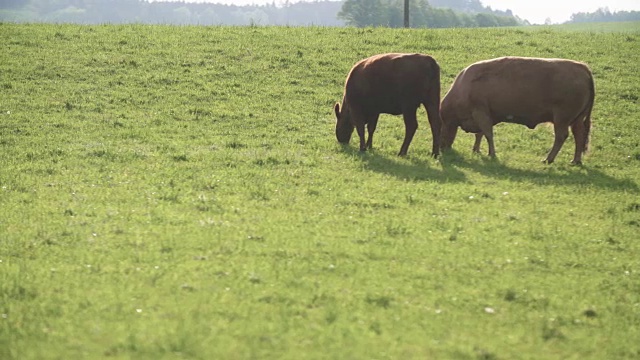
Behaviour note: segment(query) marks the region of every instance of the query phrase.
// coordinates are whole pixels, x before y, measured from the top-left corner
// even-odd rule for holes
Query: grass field
[[[541,26],[523,27],[523,29],[531,29],[536,30],[542,28],[547,28],[557,30],[564,30],[586,32],[605,32],[628,33],[640,33],[640,21],[629,21],[625,22],[607,22],[585,23],[576,23],[556,25],[546,26]]]
[[[639,34],[635,32],[570,32],[548,28],[531,31],[516,29],[418,30],[323,28],[24,25],[0,24],[0,319],[0,359],[185,358],[222,359],[632,359],[640,357],[640,120]],[[424,109],[419,112],[420,127],[405,159],[396,156],[405,132],[400,117],[381,116],[373,151],[359,154],[356,145],[342,146],[335,141],[332,105],[341,99],[345,76],[354,62],[371,54],[394,51],[431,53],[442,65],[443,95],[460,69],[475,61],[505,55],[573,58],[590,64],[597,84],[591,147],[582,167],[570,166],[574,140],[570,137],[553,165],[540,163],[553,143],[552,128],[500,124],[494,129],[498,160],[471,154],[473,135],[460,133],[452,151],[435,160],[428,156],[431,138]]]

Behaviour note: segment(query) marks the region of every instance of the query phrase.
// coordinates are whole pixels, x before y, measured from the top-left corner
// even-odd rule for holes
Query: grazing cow
[[[467,132],[476,133],[476,139],[473,150],[479,152],[482,135],[486,137],[488,143],[490,156],[495,157],[492,126],[501,122],[522,124],[532,129],[542,122],[553,122],[555,137],[553,146],[544,161],[551,164],[568,136],[570,126],[574,136],[576,148],[572,164],[581,164],[583,153],[588,150],[591,122],[590,118],[595,96],[594,83],[592,73],[586,64],[569,60],[514,57],[504,57],[474,63],[460,72],[441,103],[442,131],[441,145],[444,150],[452,147],[459,126]]]
[[[403,115],[405,126],[405,138],[398,155],[406,155],[410,144],[418,126],[416,112],[421,103],[426,109],[433,137],[432,153],[435,158],[439,153],[439,146],[441,123],[439,110],[440,104],[440,68],[435,59],[428,55],[391,53],[376,55],[362,60],[354,65],[347,77],[342,102],[342,109],[337,102],[334,108],[337,119],[336,130],[336,138],[341,143],[348,143],[355,127],[360,139],[360,152],[372,147],[372,140],[380,113]],[[364,124],[367,124],[368,138],[365,144]]]

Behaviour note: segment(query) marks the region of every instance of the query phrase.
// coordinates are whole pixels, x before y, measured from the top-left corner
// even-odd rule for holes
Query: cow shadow
[[[637,183],[630,179],[622,179],[611,176],[589,165],[579,166],[573,166],[557,163],[538,169],[522,169],[508,166],[499,159],[490,158],[486,156],[478,155],[470,159],[453,149],[445,151],[437,161],[433,159],[408,155],[406,158],[379,152],[374,149],[362,153],[356,148],[346,145],[342,149],[342,153],[361,161],[365,170],[386,174],[406,181],[432,181],[442,183],[460,183],[469,182],[465,171],[472,171],[490,178],[506,179],[517,182],[527,182],[539,185],[550,185],[587,186],[636,193],[640,193],[640,188]]]
[[[518,182],[529,182],[538,185],[553,185],[588,186],[614,190],[638,193],[640,189],[637,183],[630,179],[621,179],[608,175],[588,164],[579,166],[557,163],[546,165],[540,169],[521,169],[508,166],[497,158],[492,158],[482,155],[476,155],[471,160],[452,149],[444,152],[442,161],[447,169],[466,169],[491,178],[507,179]]]
[[[455,182],[467,182],[466,175],[459,169],[432,159],[432,158],[425,159],[409,154],[405,158],[395,155],[383,154],[374,149],[363,152],[356,148],[346,145],[342,145],[342,152],[347,155],[360,160],[363,164],[365,170],[386,174],[403,180],[412,181],[432,181],[444,183]]]

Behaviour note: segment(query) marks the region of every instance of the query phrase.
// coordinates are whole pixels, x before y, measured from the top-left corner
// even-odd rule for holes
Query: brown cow
[[[439,111],[440,103],[440,69],[438,63],[431,56],[419,54],[407,54],[392,53],[376,55],[362,60],[355,64],[347,76],[341,110],[340,104],[336,103],[334,108],[337,119],[336,130],[336,138],[341,143],[349,143],[355,126],[360,140],[360,152],[372,147],[372,140],[380,113],[403,115],[405,126],[405,138],[398,155],[406,155],[409,146],[418,127],[416,112],[421,104],[425,106],[433,136],[432,153],[436,157],[439,153],[439,146],[441,123]],[[367,124],[368,138],[365,144],[364,124]]]
[[[467,132],[476,133],[476,139],[473,150],[478,153],[483,134],[487,139],[490,156],[495,157],[492,126],[498,123],[503,122],[522,124],[532,129],[542,122],[552,122],[554,126],[555,140],[552,148],[545,160],[546,163],[552,163],[568,136],[570,126],[575,140],[575,154],[572,163],[581,164],[583,154],[588,148],[591,123],[590,119],[595,93],[592,73],[586,64],[569,60],[514,57],[503,57],[475,63],[464,69],[457,77],[441,103],[441,115],[443,123],[441,144],[443,149],[451,148],[459,126]]]

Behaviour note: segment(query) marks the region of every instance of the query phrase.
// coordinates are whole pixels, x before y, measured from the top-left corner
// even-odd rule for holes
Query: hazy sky
[[[490,6],[492,9],[501,10],[511,9],[514,14],[534,24],[543,24],[548,17],[554,23],[560,23],[569,20],[571,14],[579,12],[593,12],[599,8],[608,7],[610,11],[631,10],[640,11],[640,0],[479,0],[486,6]],[[257,5],[274,3],[274,0],[185,0],[188,2],[204,2],[243,5],[257,4]],[[277,5],[284,3],[284,0],[275,0]],[[290,2],[295,2],[300,0],[290,0]],[[157,1],[170,1],[168,0],[154,0]]]
[[[579,12],[593,12],[600,8],[608,7],[610,11],[631,10],[640,10],[640,0],[480,0],[485,6],[489,6],[493,9],[502,10],[511,9],[515,15],[527,20],[532,23],[539,24],[544,23],[546,18],[550,18],[553,23],[560,23],[570,19],[571,14]]]

